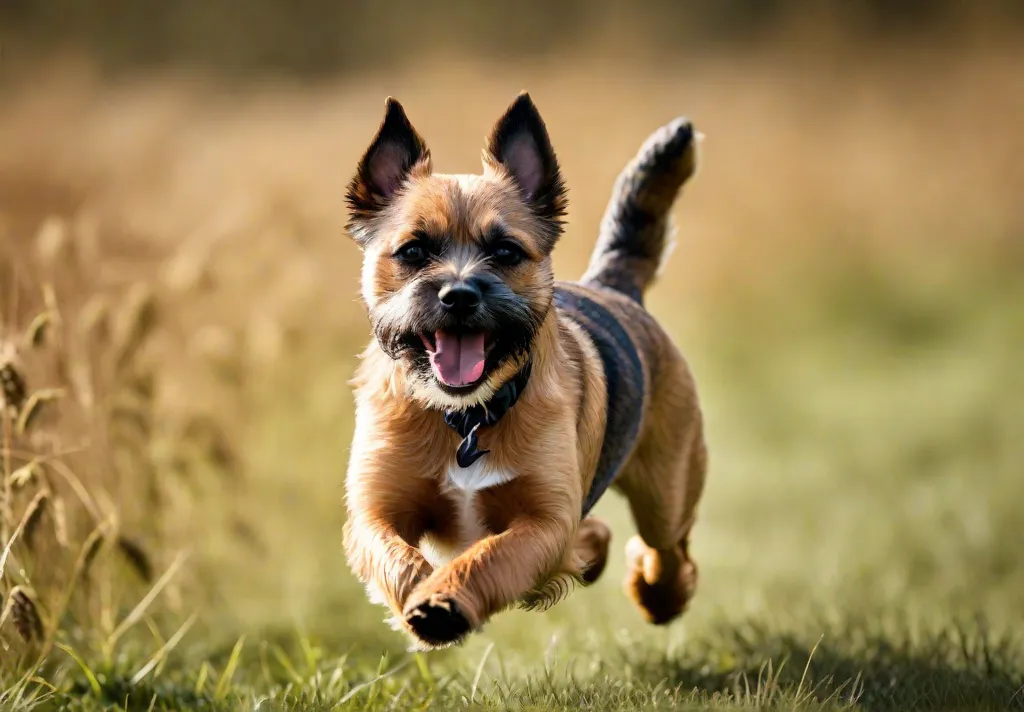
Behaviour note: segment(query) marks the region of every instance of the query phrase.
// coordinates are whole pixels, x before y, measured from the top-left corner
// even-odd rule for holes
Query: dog
[[[670,241],[669,209],[697,166],[695,133],[690,121],[678,118],[652,134],[617,180],[589,266],[579,283],[555,282],[551,259],[567,209],[566,187],[544,122],[529,94],[523,92],[496,122],[483,150],[481,175],[434,174],[429,150],[398,101],[388,97],[384,118],[348,186],[349,232],[363,252],[361,294],[374,334],[353,378],[356,420],[346,480],[345,550],[350,567],[367,588],[371,601],[388,606],[395,626],[409,634],[414,649],[434,649],[460,643],[495,614],[514,605],[543,610],[564,597],[575,583],[594,584],[605,567],[611,535],[608,525],[588,513],[609,487],[626,496],[639,533],[628,542],[626,591],[650,622],[664,625],[681,614],[696,591],[697,571],[688,546],[705,480],[707,452],[695,382],[682,355],[643,305],[643,294],[655,278]]]

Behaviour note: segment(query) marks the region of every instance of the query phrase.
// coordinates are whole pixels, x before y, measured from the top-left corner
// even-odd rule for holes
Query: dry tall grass
[[[200,465],[204,473],[234,474],[221,428],[190,411],[174,411],[160,403],[169,350],[159,344],[158,334],[167,328],[155,290],[144,282],[145,271],[133,282],[109,283],[100,267],[106,255],[124,245],[104,239],[86,226],[51,214],[29,238],[4,231],[0,245],[4,295],[0,348],[2,444],[2,510],[0,514],[0,586],[5,604],[0,625],[0,676],[6,683],[46,673],[54,646],[73,644],[110,658],[118,641],[148,613],[148,606],[135,607],[154,583],[172,611],[180,606],[182,580],[156,577],[171,564],[174,553],[195,543],[173,498],[176,482]]]

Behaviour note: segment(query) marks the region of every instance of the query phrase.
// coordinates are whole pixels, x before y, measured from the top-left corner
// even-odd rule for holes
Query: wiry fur
[[[671,245],[669,211],[681,187],[692,175],[696,168],[696,155],[693,145],[695,139],[692,127],[686,119],[677,119],[653,133],[643,145],[634,159],[619,176],[603,220],[597,244],[590,263],[581,281],[610,287],[641,301],[643,292],[650,286]]]
[[[384,603],[419,647],[441,647],[457,642],[498,612],[514,605],[544,609],[569,594],[574,583],[592,584],[604,570],[611,533],[606,523],[581,515],[605,442],[620,436],[610,420],[607,376],[594,337],[572,314],[556,306],[550,253],[561,233],[566,204],[563,180],[543,122],[529,97],[523,93],[498,121],[485,147],[482,176],[433,175],[428,150],[398,104],[389,98],[385,120],[360,164],[348,192],[352,232],[364,252],[362,294],[375,332],[355,378],[357,422],[348,473],[345,545],[350,565],[377,601]],[[628,335],[643,377],[640,429],[614,484],[629,500],[640,534],[629,544],[627,590],[651,622],[663,623],[679,615],[693,593],[697,574],[686,547],[704,480],[706,457],[695,388],[683,357],[639,302],[664,249],[667,211],[695,164],[692,130],[688,122],[677,120],[654,135],[620,179],[586,280],[571,289],[602,305]],[[455,392],[437,382],[411,334],[437,328],[483,330],[490,342],[484,378],[467,390]],[[444,424],[443,411],[484,403],[530,359],[531,379],[513,409],[479,436],[488,453],[477,470],[453,472],[458,435]],[[458,322],[437,310],[438,290],[451,280],[475,279],[486,288],[480,310]],[[501,267],[488,255],[494,234],[519,244],[525,259],[514,267]],[[412,270],[394,255],[409,240],[426,240],[433,250],[430,261]]]

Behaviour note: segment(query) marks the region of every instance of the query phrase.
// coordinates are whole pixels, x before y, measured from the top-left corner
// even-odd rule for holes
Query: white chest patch
[[[514,480],[518,476],[515,472],[487,467],[483,460],[479,460],[466,469],[454,464],[448,470],[445,485],[445,489],[456,505],[456,529],[458,533],[457,539],[441,541],[428,534],[420,541],[420,549],[427,561],[434,567],[441,566],[455,558],[487,534],[477,510],[477,492]]]
[[[447,475],[447,483],[450,487],[469,492],[475,492],[493,487],[510,481],[517,476],[514,472],[486,467],[483,457],[467,468],[459,467],[456,463],[450,466]]]

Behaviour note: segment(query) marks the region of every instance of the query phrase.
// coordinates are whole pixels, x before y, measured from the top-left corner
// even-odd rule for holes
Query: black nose
[[[459,316],[465,316],[472,313],[480,304],[482,297],[481,289],[471,282],[459,281],[445,285],[439,290],[438,297],[444,309],[449,312]]]

